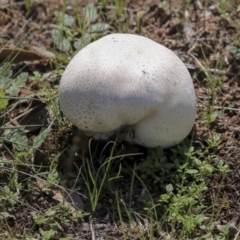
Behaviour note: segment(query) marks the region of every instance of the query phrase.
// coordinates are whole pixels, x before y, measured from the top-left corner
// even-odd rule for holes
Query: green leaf
[[[172,184],[168,184],[166,187],[166,191],[169,193],[173,191],[173,187]]]
[[[64,14],[64,22],[65,26],[66,26],[70,27],[74,25],[75,21],[74,17],[67,14]]]
[[[84,15],[85,13],[85,16],[87,19],[88,20],[91,22],[95,22],[97,20],[98,16],[97,9],[94,5],[95,4],[89,3],[91,4],[87,4],[84,10],[85,10]]]
[[[70,50],[71,49],[71,45],[69,40],[65,37],[63,35],[62,31],[61,31],[58,29],[53,29],[51,33],[53,40],[53,41],[57,48],[61,51],[66,51],[66,52]]]
[[[235,47],[237,46],[230,45],[228,46],[227,47],[227,51],[234,55],[234,56],[239,57],[240,57],[240,48]]]
[[[218,116],[218,112],[213,112],[210,116],[210,120],[211,124],[213,122],[215,122],[215,121]]]
[[[0,110],[2,110],[6,108],[8,104],[8,101],[5,97],[5,93],[2,91],[0,91]]]
[[[15,129],[11,131],[7,136],[8,140],[12,143],[17,151],[26,151],[28,148],[28,142],[27,144],[28,140],[27,137],[25,133],[22,129]]]
[[[206,215],[200,214],[196,216],[194,220],[195,224],[199,224],[208,219],[208,217],[204,216]]]
[[[45,218],[42,218],[37,215],[35,214],[37,213],[32,212],[31,215],[32,213],[32,217],[34,221],[37,225],[40,225],[45,223]]]
[[[190,170],[186,170],[186,173],[192,174],[196,174],[200,172],[199,171],[195,169],[188,169]]]
[[[48,129],[43,130],[38,136],[34,138],[33,142],[33,146],[31,146],[35,149],[38,149],[42,144],[45,140],[51,130],[51,128],[46,128]]]
[[[91,33],[99,32],[103,32],[109,29],[110,27],[110,25],[106,23],[95,23],[97,24],[90,25],[88,29],[88,32]]]
[[[96,39],[98,35],[97,33],[93,33],[89,34],[85,34],[78,40],[74,42],[74,45],[75,49],[79,50],[89,44],[91,41]]]
[[[54,13],[58,20],[58,22],[63,23],[64,23],[64,25],[69,27],[73,26],[75,22],[75,18],[74,17],[67,14],[62,13],[64,12],[59,11],[55,11]]]
[[[48,210],[45,214],[45,216],[50,217],[55,215],[56,213],[56,211],[54,210]]]
[[[24,86],[25,86],[26,82],[28,78],[28,73],[24,72],[20,74],[14,79],[12,79],[12,81],[11,86],[6,90],[6,94],[7,93],[12,96],[17,96],[20,91],[20,88]]]
[[[49,231],[45,231],[41,228],[39,229],[40,233],[44,239],[49,240],[54,237],[57,232],[56,230],[50,229]]]

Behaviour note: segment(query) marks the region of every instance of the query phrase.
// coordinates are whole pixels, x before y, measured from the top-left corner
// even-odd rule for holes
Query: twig
[[[196,47],[198,44],[198,42],[195,42],[192,47],[188,50],[187,54],[192,58],[193,58],[197,65],[197,66],[192,65],[188,64],[185,64],[187,68],[191,70],[192,68],[193,70],[193,67],[203,70],[206,76],[209,77],[208,72],[213,73],[221,74],[222,75],[235,76],[236,74],[222,70],[210,68],[205,68],[201,63],[192,53],[192,52]]]
[[[89,219],[90,223],[89,221],[90,228],[92,239],[93,240],[95,240],[95,234],[94,229],[92,223],[92,217],[91,215]]]
[[[234,239],[235,240],[237,240],[240,233],[240,229],[239,229]]]
[[[216,106],[212,108],[216,109],[220,109],[234,111],[240,111],[240,109],[236,108],[226,107],[222,107]]]
[[[33,108],[32,108],[29,109],[25,111],[24,112],[13,119],[9,119],[11,120],[4,125],[5,126],[6,126],[12,123],[16,125],[16,120],[17,120],[22,117],[31,112],[34,110],[34,108],[37,108],[35,107]]]
[[[190,50],[188,53],[194,60],[199,68],[203,71],[204,71],[204,72],[207,78],[208,76],[209,78],[208,70],[207,72],[205,67],[204,69],[204,67],[201,63],[194,55],[190,53]]]

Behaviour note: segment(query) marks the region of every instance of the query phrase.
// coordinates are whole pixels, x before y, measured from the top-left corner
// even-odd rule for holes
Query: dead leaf
[[[45,191],[47,188],[47,186],[46,181],[45,181],[41,179],[36,179],[37,184],[40,189],[45,192]]]
[[[12,63],[18,63],[23,61],[27,61],[42,60],[43,58],[43,57],[36,53],[32,51],[25,50],[16,48],[15,49],[7,48],[2,48],[4,49],[0,49],[0,63],[5,61],[9,61]]]
[[[65,192],[64,190],[64,199],[74,207],[75,209],[83,211],[84,209],[84,204],[81,197],[80,198],[80,194],[77,193],[76,190],[72,189],[74,190],[68,190]]]

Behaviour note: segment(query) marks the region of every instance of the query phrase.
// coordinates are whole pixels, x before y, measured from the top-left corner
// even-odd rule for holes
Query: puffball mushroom
[[[118,33],[105,36],[94,42],[89,44],[77,53],[70,62],[61,78],[59,92],[60,108],[65,116],[78,128],[90,136],[97,138],[107,138],[111,136],[115,133],[119,133],[123,139],[130,142],[148,147],[158,147],[167,148],[175,145],[182,141],[190,132],[194,124],[196,113],[196,98],[192,80],[190,74],[182,61],[169,49],[145,37],[131,34],[122,34]]]

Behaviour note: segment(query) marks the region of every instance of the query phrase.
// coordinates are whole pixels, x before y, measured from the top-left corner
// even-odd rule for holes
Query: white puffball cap
[[[177,144],[183,140],[189,133],[194,125],[196,113],[196,98],[192,80],[190,75],[186,67],[180,59],[169,49],[145,37],[131,34],[122,34],[111,34],[101,38],[85,47],[74,56],[67,67],[60,81],[59,94],[60,108],[65,116],[77,127],[87,133],[95,137],[103,135],[108,137],[126,126],[127,131],[125,135],[125,140],[148,147],[155,147],[159,146],[167,148]]]

